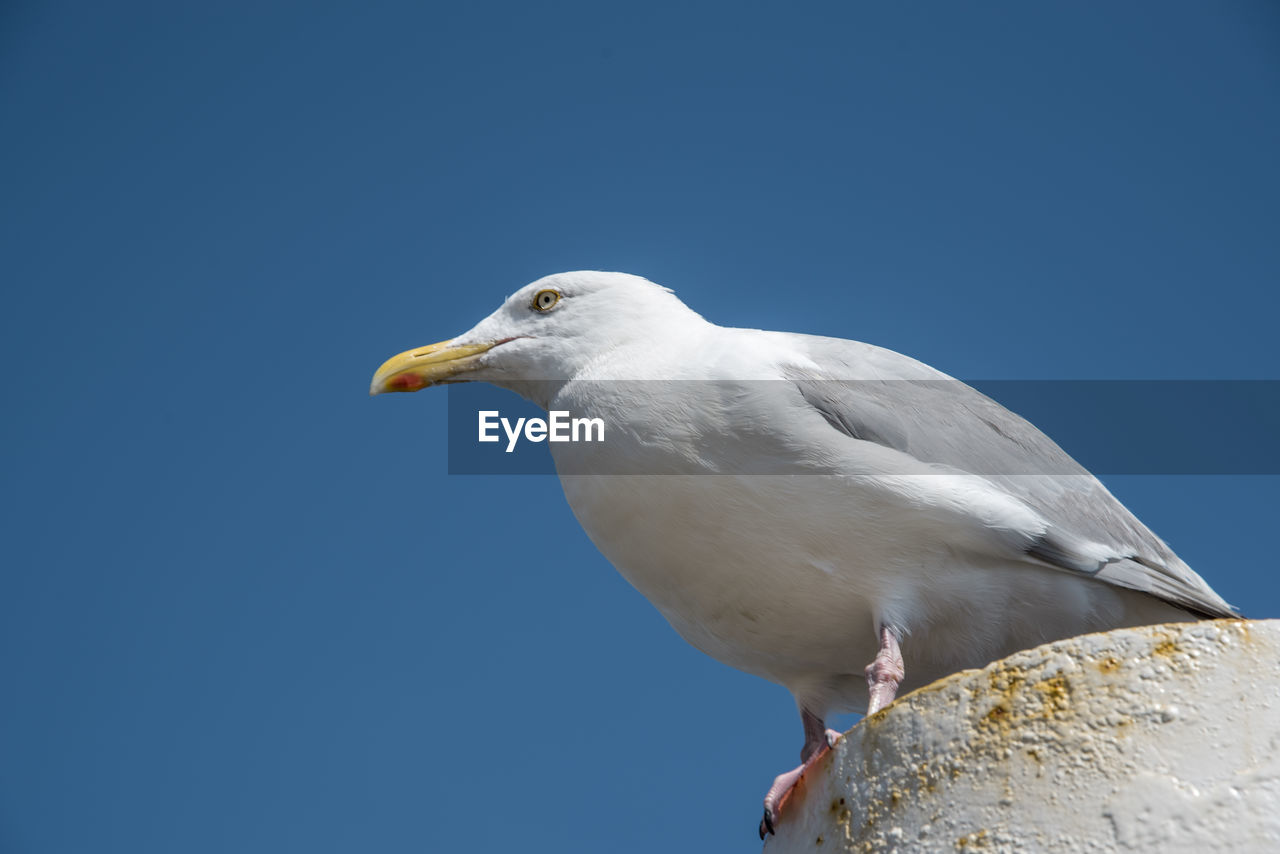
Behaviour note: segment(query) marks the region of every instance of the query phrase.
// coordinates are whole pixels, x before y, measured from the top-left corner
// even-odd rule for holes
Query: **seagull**
[[[1126,626],[1240,615],[1076,461],[1028,422],[966,384],[907,356],[855,340],[713,325],[685,305],[667,288],[625,273],[582,271],[546,276],[514,292],[496,311],[456,338],[394,355],[373,376],[370,393],[411,392],[442,383],[483,381],[515,391],[545,409],[602,419],[605,442],[549,444],[568,504],[596,547],[691,645],[731,666],[778,683],[794,695],[805,735],[799,766],[778,776],[766,794],[759,836],[772,833],[797,782],[840,737],[825,721],[841,712],[877,713],[901,690],[1053,640]]]

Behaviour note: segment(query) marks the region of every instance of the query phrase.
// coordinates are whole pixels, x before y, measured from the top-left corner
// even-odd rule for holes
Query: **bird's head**
[[[466,332],[446,341],[405,351],[386,361],[374,374],[369,393],[410,392],[441,383],[483,381],[507,388],[529,383],[562,382],[573,377],[587,365],[617,347],[658,338],[687,322],[702,322],[700,317],[683,305],[669,290],[637,276],[610,272],[582,271],[546,276],[516,291],[497,310]]]

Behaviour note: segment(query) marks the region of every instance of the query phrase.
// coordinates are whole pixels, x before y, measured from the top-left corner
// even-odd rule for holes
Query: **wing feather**
[[[1021,554],[1024,561],[1084,575],[1118,586],[1146,592],[1203,617],[1226,617],[1239,615],[1163,542],[1131,513],[1098,480],[1032,424],[966,384],[906,356],[865,343],[797,334],[807,358],[785,367],[785,374],[834,429],[854,440],[874,443],[907,454],[920,462],[981,477],[1038,514],[1049,526],[1047,531],[1030,533]]]

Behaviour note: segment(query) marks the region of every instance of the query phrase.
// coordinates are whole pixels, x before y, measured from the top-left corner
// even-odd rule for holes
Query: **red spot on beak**
[[[426,383],[421,378],[409,373],[396,375],[387,382],[387,387],[392,390],[410,392],[419,390],[425,387]]]

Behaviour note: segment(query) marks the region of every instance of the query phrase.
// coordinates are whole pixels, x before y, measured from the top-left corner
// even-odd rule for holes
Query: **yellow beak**
[[[382,364],[375,373],[370,388],[370,396],[390,392],[412,392],[443,382],[472,366],[481,354],[504,342],[498,341],[457,346],[450,346],[449,340],[424,347],[415,348],[396,355]]]

